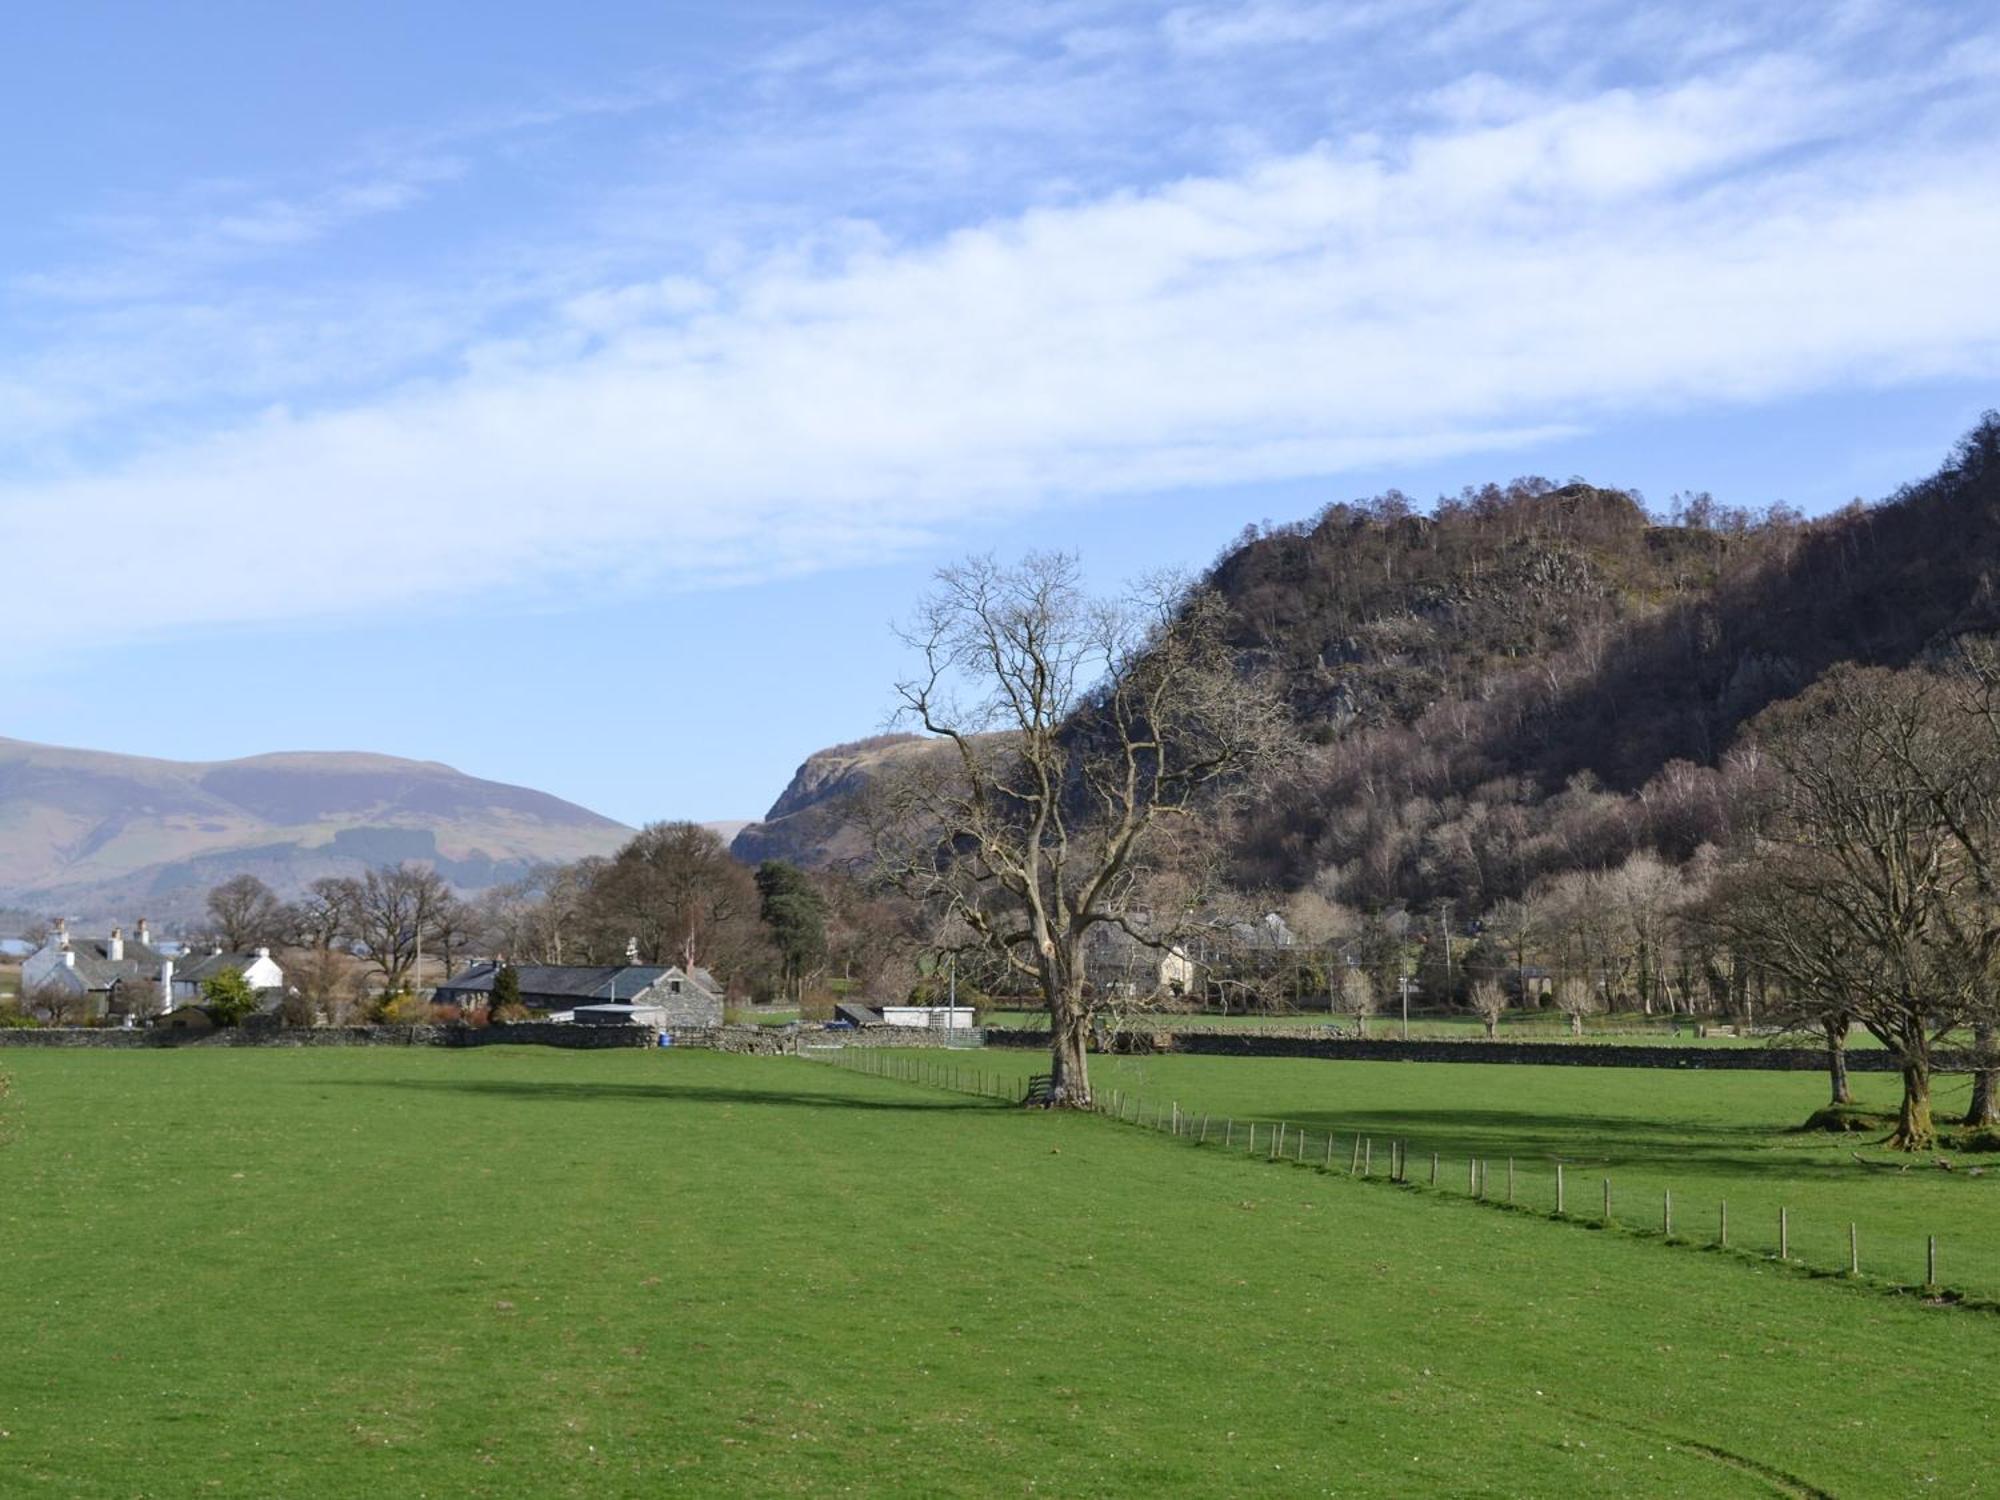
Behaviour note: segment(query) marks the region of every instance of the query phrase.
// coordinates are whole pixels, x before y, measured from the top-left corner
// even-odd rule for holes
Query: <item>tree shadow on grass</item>
[[[1381,1150],[1391,1138],[1406,1142],[1411,1151],[1557,1161],[1584,1167],[1603,1165],[1635,1170],[1697,1168],[1701,1174],[1752,1179],[1760,1177],[1851,1176],[1856,1170],[1844,1151],[1866,1146],[1863,1137],[1840,1137],[1841,1153],[1819,1154],[1819,1138],[1791,1137],[1787,1150],[1783,1125],[1713,1124],[1523,1111],[1470,1108],[1416,1111],[1387,1109],[1303,1112],[1287,1116],[1286,1123],[1316,1135],[1372,1137]]]
[[[732,1088],[667,1083],[635,1083],[478,1079],[325,1079],[299,1081],[308,1086],[421,1091],[552,1102],[617,1101],[655,1103],[741,1104],[770,1107],[904,1112],[983,1111],[1012,1107],[1002,1101],[958,1095],[903,1101],[864,1098],[852,1095],[804,1089]]]

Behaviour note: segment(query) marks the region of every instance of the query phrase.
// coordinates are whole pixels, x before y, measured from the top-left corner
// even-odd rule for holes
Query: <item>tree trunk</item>
[[[1497,1036],[1497,1021],[1489,1016],[1484,1022],[1487,1040],[1494,1040]]]
[[[1847,1024],[1844,1019],[1837,1021],[1826,1021],[1824,1027],[1832,1106],[1851,1106],[1853,1100],[1849,1083],[1846,1044]]]
[[[1580,1013],[1572,1012],[1569,1017],[1570,1033],[1573,1037],[1581,1037],[1583,1028]]]
[[[2000,1124],[2000,1070],[1993,1067],[1977,1067],[1973,1073],[1970,1105],[1963,1122],[1966,1126],[1979,1127]],[[1996,1040],[1995,1027],[1991,1024],[1979,1024],[1974,1027],[1975,1055],[1982,1063],[1992,1059]]]
[[[1932,1116],[1929,1057],[1905,1058],[1902,1068],[1903,1094],[1897,1127],[1886,1143],[1890,1148],[1912,1151],[1929,1149],[1936,1143]]]
[[[1087,1065],[1088,1016],[1078,998],[1059,1003],[1051,1017],[1051,1084],[1049,1106],[1053,1108],[1090,1108],[1091,1096]]]

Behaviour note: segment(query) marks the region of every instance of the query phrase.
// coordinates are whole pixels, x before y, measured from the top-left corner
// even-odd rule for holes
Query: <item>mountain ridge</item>
[[[0,903],[33,910],[52,908],[74,916],[131,915],[142,905],[161,922],[195,916],[208,885],[235,873],[254,873],[285,895],[326,874],[354,874],[368,865],[408,858],[432,862],[461,889],[476,890],[524,872],[535,863],[611,853],[632,831],[612,819],[533,788],[471,776],[441,762],[412,760],[368,751],[292,750],[210,761],[183,761],[0,737]]]

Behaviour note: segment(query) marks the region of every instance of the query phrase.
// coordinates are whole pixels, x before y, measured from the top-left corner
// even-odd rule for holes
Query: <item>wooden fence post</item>
[[[1673,1237],[1672,1203],[1671,1190],[1667,1189],[1663,1193],[1663,1237],[1670,1241]]]
[[[1233,1117],[1226,1117],[1225,1124],[1225,1135],[1224,1148],[1229,1149],[1233,1144]]]
[[[1334,1137],[1330,1131],[1326,1143],[1323,1165],[1323,1170],[1330,1173],[1332,1167],[1334,1146]]]
[[[1607,1176],[1603,1181],[1603,1205],[1602,1220],[1604,1224],[1609,1225],[1612,1217],[1612,1187],[1611,1180]]]
[[[1439,1158],[1437,1151],[1433,1151],[1431,1160],[1430,1185],[1435,1188],[1438,1180]]]
[[[1353,1147],[1350,1164],[1350,1177],[1358,1174],[1361,1150],[1361,1140],[1358,1134],[1354,1138]]]
[[[1302,1164],[1305,1160],[1306,1132],[1302,1129],[1297,1132],[1296,1157],[1297,1161]]]
[[[1556,1201],[1555,1212],[1557,1216],[1563,1216],[1565,1211],[1564,1196],[1564,1171],[1563,1164],[1559,1161],[1556,1165]]]
[[[1926,1257],[1926,1268],[1925,1289],[1934,1289],[1937,1285],[1937,1245],[1936,1236],[1927,1236]]]
[[[1858,1252],[1858,1234],[1856,1224],[1850,1221],[1849,1232],[1849,1246],[1850,1256],[1849,1275],[1858,1276],[1860,1271]]]
[[[1204,1111],[1200,1124],[1197,1145],[1204,1144],[1209,1126],[1209,1115]]]
[[[1728,1211],[1726,1199],[1719,1202],[1719,1220],[1718,1243],[1721,1248],[1728,1248]]]
[[[1507,1178],[1506,1201],[1509,1206],[1514,1205],[1516,1197],[1515,1186],[1515,1166],[1514,1159],[1510,1156],[1507,1160]]]
[[[1368,1138],[1364,1143],[1363,1151],[1362,1174],[1365,1178],[1372,1175],[1372,1138]]]
[[[1779,1253],[1778,1258],[1782,1261],[1789,1260],[1789,1232],[1788,1207],[1781,1206],[1779,1212]]]

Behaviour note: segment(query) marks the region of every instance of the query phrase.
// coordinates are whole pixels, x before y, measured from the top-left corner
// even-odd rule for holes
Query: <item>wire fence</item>
[[[1937,1234],[1864,1235],[1859,1221],[1799,1215],[1788,1204],[1740,1206],[1732,1219],[1730,1200],[1699,1194],[1677,1199],[1672,1187],[1619,1185],[1616,1175],[1562,1157],[1489,1154],[1437,1147],[1403,1136],[1320,1130],[1279,1119],[1235,1117],[1184,1109],[1178,1101],[1114,1089],[1094,1100],[1092,1111],[1118,1124],[1150,1132],[1193,1149],[1235,1155],[1269,1165],[1285,1165],[1404,1191],[1445,1196],[1494,1210],[1768,1261],[1798,1269],[1952,1301],[1972,1300],[1940,1279],[1947,1267]],[[1045,1075],[982,1068],[950,1058],[847,1047],[802,1048],[801,1055],[848,1071],[1015,1105],[1031,1104],[1048,1083]]]

